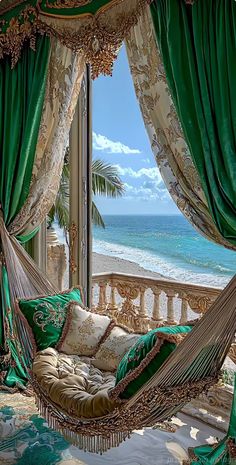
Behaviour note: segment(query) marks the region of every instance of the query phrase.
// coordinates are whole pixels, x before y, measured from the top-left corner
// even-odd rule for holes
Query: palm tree
[[[121,196],[124,192],[124,186],[118,174],[117,167],[110,165],[99,159],[95,159],[92,163],[92,190],[93,196],[104,196],[114,198]],[[48,227],[51,227],[54,220],[58,220],[59,227],[63,229],[66,235],[69,228],[69,182],[70,174],[69,170],[68,153],[66,152],[65,160],[58,193],[54,204],[48,215]],[[94,201],[92,201],[92,220],[94,225],[105,228],[105,223]]]
[[[121,196],[124,192],[124,185],[119,177],[117,167],[110,165],[99,159],[97,159],[92,162],[92,192],[94,196],[100,196],[98,195],[114,198]],[[106,228],[102,217],[94,201],[92,201],[92,220],[94,225],[99,226]]]

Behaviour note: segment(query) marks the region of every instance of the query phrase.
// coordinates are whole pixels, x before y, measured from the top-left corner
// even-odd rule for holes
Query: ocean
[[[99,253],[120,258],[134,262],[149,270],[157,272],[167,277],[181,281],[220,287],[225,286],[236,272],[236,253],[208,241],[198,233],[194,229],[182,215],[169,216],[116,216],[103,216],[106,226],[105,230],[97,227],[93,227],[93,251]]]

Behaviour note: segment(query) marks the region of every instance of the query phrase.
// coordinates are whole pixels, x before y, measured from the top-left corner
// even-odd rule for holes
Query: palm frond
[[[53,222],[54,222],[55,216],[55,205],[53,205],[47,216],[47,227],[49,228],[51,227]]]
[[[92,221],[95,226],[97,226],[101,227],[105,229],[105,224],[99,211],[95,203],[93,201],[92,203]]]
[[[102,161],[103,160],[95,159],[92,164],[92,189],[93,195],[101,195],[113,198],[121,196],[124,192],[124,186],[118,174],[117,168]],[[48,215],[48,225],[51,226],[54,220],[58,220],[59,227],[63,229],[65,233],[68,231],[70,218],[69,215],[69,190],[70,170],[69,163],[65,161],[63,168],[59,190],[54,205]],[[105,224],[99,211],[94,202],[92,202],[92,220],[94,225],[105,228]]]
[[[121,180],[118,175],[117,168],[114,166],[108,164],[99,159],[95,159],[92,164],[92,191],[94,195],[101,195],[114,198],[121,196],[124,192],[124,186]]]
[[[55,201],[54,208],[54,217],[58,222],[60,228],[64,229],[65,232],[68,229],[69,225],[69,165],[65,164],[64,165],[60,183],[60,187]]]

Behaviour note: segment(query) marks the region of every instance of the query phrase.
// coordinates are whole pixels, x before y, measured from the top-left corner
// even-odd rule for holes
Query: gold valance
[[[59,39],[61,43],[74,51],[83,52],[86,60],[91,66],[93,79],[101,73],[108,75],[112,73],[112,67],[118,51],[129,30],[136,24],[139,16],[143,10],[153,0],[33,0],[27,1],[17,0],[3,0],[0,4],[0,58],[6,55],[10,55],[13,68],[18,60],[23,46],[28,41],[30,47],[34,48],[36,33],[46,34]]]

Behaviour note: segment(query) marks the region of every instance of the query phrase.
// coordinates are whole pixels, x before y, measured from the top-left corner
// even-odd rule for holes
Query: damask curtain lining
[[[13,70],[10,69],[9,57],[1,61],[2,71],[1,89],[3,96],[6,89],[15,97],[5,103],[11,111],[3,113],[6,108],[2,106],[3,115],[0,121],[0,134],[2,147],[1,160],[2,170],[0,184],[0,265],[1,273],[0,292],[1,296],[0,311],[0,367],[2,387],[10,389],[23,388],[27,380],[27,368],[30,358],[27,337],[22,322],[15,313],[15,297],[29,297],[33,295],[46,294],[57,291],[38,268],[19,243],[19,239],[23,242],[31,237],[45,218],[55,199],[60,180],[65,150],[69,135],[69,131],[78,97],[86,63],[82,54],[77,54],[60,44],[57,39],[44,36],[37,36],[34,53],[28,46],[23,49],[21,58]],[[10,107],[16,105],[19,98],[19,110]],[[21,200],[17,205],[13,202],[14,198]],[[16,134],[16,144],[14,145],[13,134]],[[8,162],[14,158],[14,164]],[[22,93],[19,86],[22,82]],[[9,184],[9,192],[5,187]],[[8,139],[6,140],[6,127]],[[6,73],[7,79],[3,79]],[[15,123],[18,116],[17,125]]]
[[[213,221],[201,183],[200,178],[196,169],[182,130],[170,93],[162,59],[156,39],[149,8],[147,7],[136,25],[130,32],[126,40],[126,48],[135,90],[154,156],[165,184],[172,198],[180,210],[196,230],[209,240],[234,250],[235,246],[221,235]]]
[[[236,3],[232,1],[219,0],[197,1],[192,8],[187,8],[185,4],[176,0],[156,0],[151,4],[151,9],[156,36],[161,52],[169,86],[191,154],[192,159],[198,173],[203,191],[206,197],[209,212],[221,236],[235,248],[236,244],[236,190],[235,186],[236,166],[236,138],[235,134],[236,112],[234,103],[236,99],[236,90],[235,86],[236,74],[235,61],[236,39]]]
[[[59,186],[64,159],[64,155],[68,139],[70,127],[73,117],[85,68],[85,62],[84,57],[73,52],[66,47],[61,45],[57,39],[53,38],[51,41],[51,56],[49,66],[43,110],[39,132],[29,194],[24,204],[16,217],[9,227],[9,233],[15,235],[29,233],[34,229],[41,225],[47,213],[51,208],[54,202]]]

